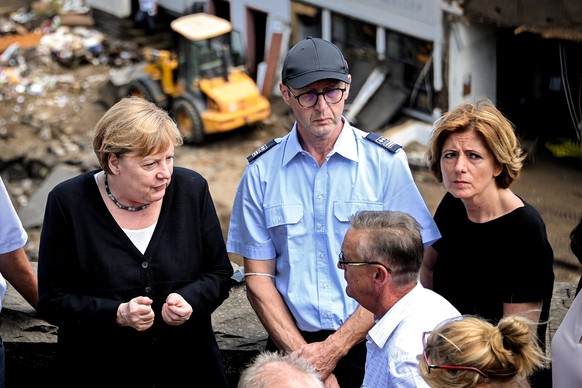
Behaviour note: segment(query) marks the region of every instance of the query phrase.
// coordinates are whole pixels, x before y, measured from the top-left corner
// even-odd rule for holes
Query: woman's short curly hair
[[[502,172],[495,178],[498,188],[507,188],[519,177],[526,155],[517,138],[513,124],[487,99],[482,99],[474,104],[464,103],[449,111],[435,121],[434,128],[428,145],[427,157],[429,170],[439,182],[443,182],[443,177],[440,162],[443,145],[449,136],[454,133],[462,133],[468,131],[474,131],[493,155],[496,163],[502,167]]]

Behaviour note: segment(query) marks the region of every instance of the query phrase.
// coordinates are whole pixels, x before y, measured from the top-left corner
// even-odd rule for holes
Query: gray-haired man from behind
[[[362,387],[377,388],[397,387],[402,388],[428,387],[418,369],[418,354],[423,354],[422,338],[424,332],[432,330],[443,321],[461,316],[459,311],[442,296],[422,286],[418,280],[424,252],[420,225],[412,216],[404,212],[394,211],[360,211],[350,218],[350,226],[343,241],[341,254],[337,266],[343,271],[347,282],[346,293],[374,314],[376,324],[367,334],[367,356],[364,381]]]

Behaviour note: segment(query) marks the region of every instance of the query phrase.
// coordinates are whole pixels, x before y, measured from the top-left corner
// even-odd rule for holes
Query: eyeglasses
[[[345,270],[347,266],[354,266],[375,265],[379,265],[383,267],[390,273],[394,272],[393,271],[382,263],[375,261],[351,261],[345,260],[345,257],[343,251],[340,251],[339,255],[338,264],[338,268],[344,270]]]
[[[466,370],[475,372],[479,374],[485,378],[489,378],[489,375],[477,368],[468,366],[464,366],[442,365],[434,365],[429,362],[427,352],[426,345],[426,341],[431,332],[432,331],[428,331],[423,333],[422,339],[423,343],[423,355],[428,368],[428,372],[429,374],[431,369],[437,369],[460,370]]]
[[[306,108],[310,108],[316,105],[320,96],[323,96],[323,98],[327,104],[336,104],[340,102],[343,97],[346,88],[332,88],[326,89],[322,92],[308,92],[297,95],[297,96],[292,93],[286,85],[288,91],[298,102],[302,107]]]

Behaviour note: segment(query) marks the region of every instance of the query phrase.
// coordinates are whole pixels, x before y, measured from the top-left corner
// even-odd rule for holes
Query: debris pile
[[[120,41],[107,36],[95,28],[90,8],[84,6],[81,0],[53,0],[33,2],[28,9],[22,7],[0,15],[0,172],[18,207],[26,205],[31,192],[56,163],[66,163],[90,167],[94,163],[91,142],[93,126],[103,112],[94,108],[99,102],[99,88],[109,80],[109,70],[141,61],[141,51],[138,45],[130,41]]]

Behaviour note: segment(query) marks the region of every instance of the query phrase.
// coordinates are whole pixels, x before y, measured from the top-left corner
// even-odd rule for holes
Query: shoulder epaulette
[[[384,137],[372,132],[370,132],[364,137],[367,139],[385,148],[394,153],[399,149],[403,147],[400,145]]]
[[[251,163],[260,156],[279,143],[281,139],[280,138],[276,138],[263,145],[253,152],[252,154],[247,157],[248,163]]]

